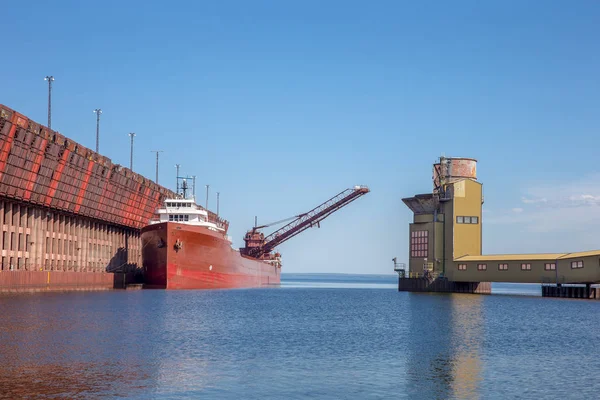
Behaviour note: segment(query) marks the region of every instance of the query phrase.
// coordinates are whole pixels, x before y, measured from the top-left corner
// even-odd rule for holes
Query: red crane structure
[[[240,250],[242,254],[256,258],[263,259],[269,259],[274,257],[270,253],[279,245],[307,229],[314,226],[320,227],[320,222],[334,212],[349,204],[353,201],[369,192],[369,188],[365,186],[355,186],[354,188],[350,188],[343,191],[308,212],[290,218],[265,225],[255,227],[248,231],[244,237],[245,243],[245,247]],[[290,220],[288,219],[294,219],[286,225],[276,231],[265,237],[259,230],[259,229]]]

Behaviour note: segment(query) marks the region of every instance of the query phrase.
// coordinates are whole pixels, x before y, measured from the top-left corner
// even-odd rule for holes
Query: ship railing
[[[395,263],[394,266],[394,271],[398,272],[399,271],[405,271],[406,269],[406,264],[404,263]]]
[[[406,264],[404,263],[394,263],[394,271],[398,274],[400,278],[405,278],[406,276]]]

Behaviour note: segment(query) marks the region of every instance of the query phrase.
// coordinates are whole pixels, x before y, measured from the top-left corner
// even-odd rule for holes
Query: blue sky
[[[204,200],[203,184],[210,183],[212,209],[215,190],[221,193],[221,214],[231,222],[230,232],[237,247],[256,214],[261,222],[275,221],[305,211],[355,183],[369,185],[372,192],[329,217],[320,228],[309,230],[281,246],[286,272],[391,273],[391,257],[407,262],[407,233],[411,214],[400,198],[431,191],[431,165],[440,154],[478,158],[478,178],[485,185],[484,252],[561,252],[600,248],[595,228],[600,221],[600,167],[596,156],[600,123],[600,53],[598,49],[600,3],[592,1],[487,1],[426,2],[282,1],[159,2],[151,1],[54,1],[51,5],[26,0],[3,4],[0,102],[40,122],[46,123],[47,86],[43,76],[54,75],[53,128],[89,147],[95,146],[95,108],[102,108],[100,152],[122,165],[129,165],[129,132],[136,132],[134,170],[154,178],[154,149],[161,149],[159,183],[174,187],[175,163],[182,164],[182,173],[198,176],[200,199]]]

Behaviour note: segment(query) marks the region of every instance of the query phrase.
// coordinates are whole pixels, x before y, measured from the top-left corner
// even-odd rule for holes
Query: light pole
[[[136,134],[132,132],[133,133],[129,133],[130,139],[131,137],[130,155],[130,170],[134,171],[133,170],[133,152],[134,138],[136,135]]]
[[[159,184],[158,183],[158,179],[159,163],[159,153],[164,152],[161,150],[151,150],[151,152],[155,152],[156,154],[156,174],[155,183]]]
[[[206,186],[206,203],[205,207],[208,212],[208,203],[209,189],[210,185],[208,183]]]
[[[217,204],[216,213],[218,217],[219,215],[219,200],[220,192],[218,192],[216,193],[217,197]]]
[[[193,184],[192,191],[193,189],[193,197],[195,203],[196,201],[195,192],[195,188],[196,176],[194,176],[196,175],[192,176]]]
[[[99,151],[99,131],[100,115],[102,114],[102,110],[100,109],[96,109],[92,111],[95,113],[96,113],[97,117],[96,136],[96,153],[100,152]]]
[[[52,82],[54,81],[54,77],[52,76],[47,76],[43,79],[47,81],[48,81],[48,128],[51,129],[51,100]]]
[[[176,194],[179,194],[179,176],[180,164],[176,164]]]

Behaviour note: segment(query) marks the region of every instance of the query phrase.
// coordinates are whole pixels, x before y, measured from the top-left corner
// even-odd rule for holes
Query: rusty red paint
[[[22,199],[28,203],[41,205],[77,215],[85,216],[138,229],[146,225],[163,197],[174,197],[175,193],[125,168],[112,164],[111,160],[96,153],[0,104],[0,195],[10,199]],[[102,168],[106,168],[105,177],[101,173]],[[213,213],[209,213],[209,218],[213,219]]]
[[[43,152],[38,152],[34,159],[32,168],[33,168],[32,172],[30,176],[30,180],[28,181],[25,193],[23,197],[24,200],[30,200],[31,196],[35,183],[37,180],[39,171],[41,167],[43,156]],[[40,147],[44,149],[47,143],[47,139],[42,139]]]
[[[0,180],[2,179],[6,166],[10,149],[17,129],[17,125],[15,123],[16,119],[19,118],[19,114],[14,113],[11,119],[11,127],[7,136],[2,145],[0,152]]]
[[[51,182],[45,202],[45,206],[50,206],[56,192],[59,183],[69,155],[71,153],[69,150],[65,149],[59,161],[53,178]],[[62,202],[58,201],[58,208],[63,208]]]

